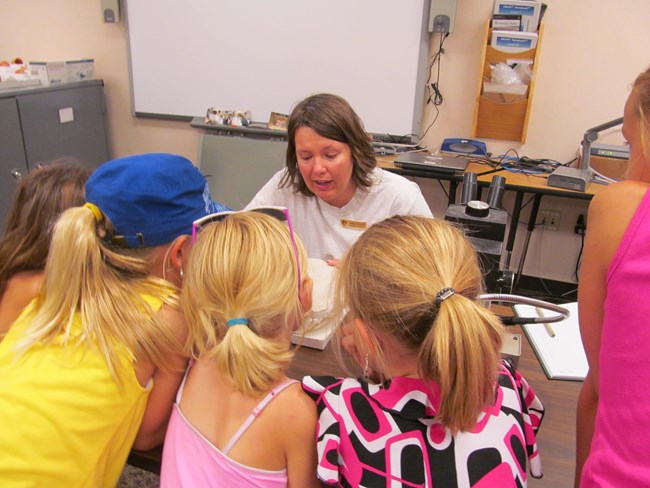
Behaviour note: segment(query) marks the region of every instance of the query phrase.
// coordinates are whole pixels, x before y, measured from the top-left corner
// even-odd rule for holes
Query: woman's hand
[[[339,264],[339,259],[330,254],[327,254],[324,259],[329,266],[338,268]]]
[[[348,355],[353,358],[358,365],[362,367],[364,366],[361,354],[357,348],[354,333],[354,320],[348,315],[346,315],[341,326],[341,345]]]

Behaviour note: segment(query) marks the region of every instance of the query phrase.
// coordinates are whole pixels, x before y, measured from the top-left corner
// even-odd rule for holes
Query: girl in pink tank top
[[[589,364],[589,370],[578,400],[577,435],[576,487],[650,487],[650,465],[647,448],[650,437],[650,343],[650,300],[650,191],[650,68],[637,77],[624,109],[623,134],[630,145],[630,161],[626,180],[612,184],[600,191],[590,204],[584,255],[578,293],[580,329]]]
[[[285,372],[292,358],[290,337],[311,304],[311,282],[306,273],[307,259],[302,245],[283,222],[262,212],[249,211],[213,215],[195,224],[198,238],[192,251],[182,294],[182,305],[190,331],[188,342],[192,346],[196,359],[189,369],[178,393],[165,440],[161,472],[161,486],[174,488],[222,486],[253,487],[319,486],[316,476],[316,408],[296,381],[287,378]]]

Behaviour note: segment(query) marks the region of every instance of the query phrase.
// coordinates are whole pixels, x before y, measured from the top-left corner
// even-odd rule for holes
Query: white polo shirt
[[[291,186],[280,188],[278,186],[287,169],[279,170],[256,195],[246,208],[268,205],[288,207],[294,230],[300,237],[307,251],[309,257],[323,259],[339,259],[367,228],[375,223],[396,215],[412,215],[432,217],[432,214],[417,184],[399,175],[375,168],[370,176],[374,183],[367,189],[358,188],[350,202],[341,208],[335,207],[314,196],[309,197],[295,191]]]

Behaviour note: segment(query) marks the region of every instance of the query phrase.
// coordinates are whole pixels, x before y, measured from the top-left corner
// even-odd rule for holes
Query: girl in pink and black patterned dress
[[[319,478],[326,483],[347,487],[399,486],[408,487],[526,487],[528,474],[538,478],[543,474],[535,437],[544,413],[543,406],[524,378],[500,357],[503,325],[477,298],[482,290],[482,275],[475,251],[461,231],[445,221],[418,217],[393,217],[370,227],[353,246],[341,264],[339,286],[341,302],[354,322],[342,342],[364,370],[364,378],[305,377],[302,387],[317,403],[319,414],[317,437]]]

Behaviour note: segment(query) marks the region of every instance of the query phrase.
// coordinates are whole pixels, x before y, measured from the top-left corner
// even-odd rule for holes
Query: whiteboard
[[[335,93],[345,98],[360,116],[369,132],[403,135],[419,132],[423,107],[429,35],[427,29],[430,0],[126,0],[125,13],[128,32],[133,113],[139,116],[186,118],[204,116],[209,106],[229,110],[250,110],[252,121],[268,122],[271,111],[288,114],[296,103],[307,96],[320,92]]]

